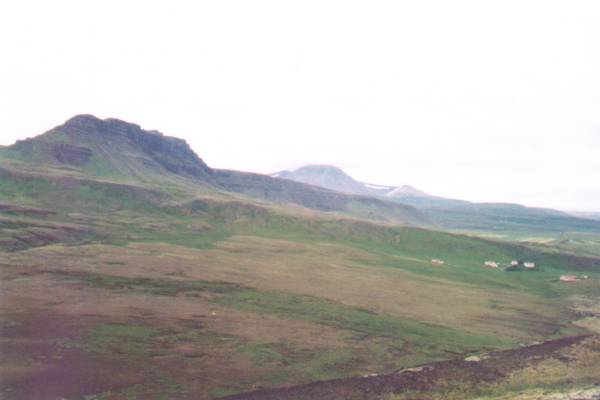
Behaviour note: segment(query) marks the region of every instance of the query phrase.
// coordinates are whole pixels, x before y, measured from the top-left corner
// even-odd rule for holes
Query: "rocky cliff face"
[[[211,170],[204,162],[189,146],[185,140],[167,136],[157,131],[150,131],[144,130],[138,125],[115,119],[107,119],[103,120],[90,115],[77,115],[54,129],[71,137],[76,142],[80,142],[76,136],[83,136],[89,138],[96,135],[96,139],[108,139],[112,138],[125,139],[136,149],[146,154],[169,172],[194,176],[204,176],[210,174]]]
[[[57,143],[53,144],[50,144],[49,149],[51,157],[55,158],[58,162],[74,166],[82,166],[87,163],[93,154],[92,150],[86,147],[77,146],[65,143]]]

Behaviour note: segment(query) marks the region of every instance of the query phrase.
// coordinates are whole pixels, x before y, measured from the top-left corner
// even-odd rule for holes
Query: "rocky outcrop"
[[[65,143],[60,143],[56,144],[52,144],[50,149],[52,156],[59,162],[64,164],[68,164],[74,166],[81,166],[86,164],[89,160],[93,154],[91,149],[84,147],[72,145]]]
[[[87,136],[94,135],[125,138],[135,147],[149,156],[160,165],[170,172],[177,174],[196,176],[204,176],[210,174],[211,170],[204,162],[190,147],[185,140],[173,137],[166,136],[156,130],[148,131],[142,129],[139,125],[112,118],[103,120],[91,115],[77,115],[54,129],[70,136],[77,140],[76,136],[83,135]]]

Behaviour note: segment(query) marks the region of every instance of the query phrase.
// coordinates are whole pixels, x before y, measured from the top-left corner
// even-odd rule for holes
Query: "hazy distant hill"
[[[431,197],[426,193],[407,185],[399,187],[372,184],[358,181],[348,175],[341,169],[337,167],[328,165],[308,165],[299,168],[293,171],[282,171],[272,174],[273,177],[282,178],[318,186],[341,192],[353,194],[362,194],[371,196],[400,198],[410,196]]]
[[[386,194],[387,197],[399,198],[410,197],[433,198],[434,197],[420,190],[408,185],[404,185],[399,187],[394,188],[387,193]]]
[[[402,204],[414,206],[427,214],[435,224],[446,229],[474,231],[521,232],[600,232],[600,223],[591,219],[599,219],[592,214],[581,214],[573,215],[560,211],[550,209],[527,207],[521,205],[508,203],[477,203],[434,196],[408,185],[397,187],[385,185],[375,185],[357,181],[335,166],[320,165],[302,167],[294,171],[281,171],[271,176],[312,184],[347,193],[358,193],[390,199]]]
[[[384,195],[394,188],[393,187],[368,184],[355,180],[338,167],[326,165],[306,165],[294,171],[281,171],[270,176],[272,176],[310,184],[346,193],[376,196]]]
[[[21,140],[9,147],[0,147],[0,168],[4,168],[4,175],[15,171],[100,180],[107,182],[163,189],[169,186],[173,192],[180,191],[191,185],[208,193],[225,194],[236,193],[280,204],[289,203],[320,211],[341,213],[369,219],[424,225],[430,224],[426,216],[413,207],[366,196],[345,194],[288,180],[276,179],[266,175],[210,168],[188,145],[184,140],[163,135],[159,132],[142,130],[138,125],[115,119],[102,120],[90,115],[78,115],[45,133],[30,139]]]
[[[575,212],[570,212],[568,213],[577,217],[591,219],[596,220],[600,220],[600,212],[579,212],[573,211]]]

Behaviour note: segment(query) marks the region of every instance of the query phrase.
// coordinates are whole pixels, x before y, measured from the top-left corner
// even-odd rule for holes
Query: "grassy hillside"
[[[61,136],[54,131],[42,140],[0,149],[0,315],[2,398],[7,400],[49,398],[84,399],[210,399],[260,389],[377,374],[392,374],[414,366],[523,346],[537,342],[599,332],[596,300],[600,294],[600,258],[597,253],[535,242],[515,243],[394,224],[406,210],[383,202],[306,187],[255,174],[208,170],[176,140],[156,141],[158,134],[141,143],[119,136],[125,157],[103,156],[106,144],[100,136],[76,142],[71,139],[88,132],[87,124],[100,124],[100,132],[107,127],[100,121],[86,119]],[[508,263],[514,259],[536,262],[536,270],[509,271],[483,268],[486,260]],[[587,275],[589,279],[566,284],[557,279],[564,274]],[[117,132],[140,129],[119,123]],[[166,153],[184,156],[182,162],[164,157]],[[434,258],[445,260],[444,266],[431,265]]]
[[[4,386],[12,390],[6,399],[36,398],[44,394],[73,398],[119,399],[150,398],[210,398],[259,388],[386,372],[481,351],[510,348],[520,344],[586,332],[571,304],[573,298],[599,295],[600,260],[545,249],[411,227],[382,224],[311,212],[305,209],[250,201],[233,195],[210,195],[177,190],[177,185],[162,191],[150,188],[75,177],[18,175],[11,171],[0,180],[0,245],[2,249],[2,318]],[[536,261],[539,270],[510,272],[486,269],[482,265],[488,258],[503,262],[519,259]],[[560,273],[588,274],[591,279],[566,285],[558,281]],[[446,260],[444,267],[431,265],[432,257]]]

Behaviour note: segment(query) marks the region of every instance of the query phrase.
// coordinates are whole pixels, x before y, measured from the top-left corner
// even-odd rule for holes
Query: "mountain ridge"
[[[167,184],[179,190],[200,186],[205,191],[240,195],[275,203],[291,203],[322,212],[337,212],[357,217],[399,223],[422,225],[431,225],[430,221],[416,208],[366,196],[340,193],[316,186],[273,178],[266,175],[237,171],[210,168],[192,149],[185,140],[165,135],[155,130],[144,130],[139,125],[112,118],[101,119],[89,114],[73,116],[64,123],[38,136],[18,141],[14,144],[0,149],[0,158],[15,168],[35,168],[44,173],[50,166],[55,173],[79,174],[87,177],[123,183],[131,183],[161,187]]]
[[[367,195],[378,195],[383,191],[388,191],[390,187],[382,187],[361,182],[355,180],[338,167],[324,164],[305,165],[293,171],[281,171],[270,176],[279,178],[292,180],[298,182],[306,183],[345,193]]]
[[[590,230],[600,233],[600,225],[598,221],[588,215],[574,215],[562,211],[545,208],[529,207],[520,204],[497,202],[476,203],[465,200],[445,198],[429,194],[411,186],[405,185],[397,187],[384,185],[373,185],[355,180],[338,167],[328,165],[308,166],[299,167],[294,171],[283,171],[275,174],[280,178],[298,181],[328,188],[334,190],[341,190],[346,193],[365,194],[394,201],[398,203],[413,206],[422,211],[438,226],[446,229],[466,231],[497,231],[501,232],[524,231],[528,229],[556,232]],[[330,179],[323,179],[324,175]],[[342,179],[336,183],[335,179]]]

